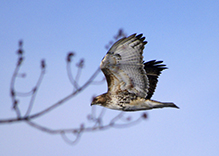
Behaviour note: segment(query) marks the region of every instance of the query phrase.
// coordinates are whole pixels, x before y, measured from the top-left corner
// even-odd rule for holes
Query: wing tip
[[[145,61],[144,66],[155,67],[161,69],[159,70],[164,70],[169,68],[165,65],[167,64],[161,64],[164,62],[162,60],[156,61],[158,60],[152,60],[147,62],[146,63]]]
[[[137,35],[136,38],[140,39],[141,37],[142,39],[143,33],[141,33]]]
[[[144,34],[142,33],[141,33],[137,35],[137,33],[134,34],[137,36],[134,36],[144,44],[142,45],[146,45],[148,42],[149,41],[145,41],[146,37],[142,35]]]

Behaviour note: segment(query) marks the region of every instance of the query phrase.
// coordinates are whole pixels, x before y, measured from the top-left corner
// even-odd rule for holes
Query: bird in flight
[[[138,35],[134,34],[123,38],[114,43],[105,56],[101,62],[100,67],[106,78],[108,86],[108,92],[93,98],[91,105],[98,105],[106,107],[112,109],[124,111],[132,111],[147,110],[157,108],[169,107],[180,108],[171,102],[162,102],[151,100],[151,98],[156,88],[159,76],[162,70],[167,69],[166,65],[162,64],[164,61],[158,61],[154,60],[146,62],[143,62],[143,55],[142,57],[144,47],[147,43],[142,33]]]

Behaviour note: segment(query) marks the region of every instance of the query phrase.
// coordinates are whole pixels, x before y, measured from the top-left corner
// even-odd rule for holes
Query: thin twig
[[[103,79],[98,81],[94,81],[93,80],[92,85],[99,85],[104,83],[106,79],[104,76]]]
[[[43,77],[45,74],[45,70],[43,67],[41,70],[41,73],[35,87],[34,87],[32,96],[31,97],[30,101],[29,106],[25,115],[24,114],[25,117],[29,116],[30,113],[32,109],[34,102],[38,89],[39,88],[41,83],[43,79]]]
[[[20,97],[24,97],[31,96],[33,93],[35,89],[34,87],[32,90],[31,88],[31,91],[26,92],[22,92],[16,91],[16,95]]]
[[[82,70],[82,69],[84,66],[84,59],[82,59],[79,61],[80,62],[75,65],[78,67],[78,68],[75,79],[76,82],[79,82],[80,77]]]
[[[102,121],[102,120],[104,116],[103,116],[105,112],[102,110],[98,116],[99,117],[92,121],[94,121],[94,125],[89,127],[85,127],[84,124],[81,124],[79,128],[62,129],[58,129],[54,130],[38,124],[32,121],[26,120],[26,123],[35,128],[44,132],[51,134],[60,134],[61,136],[64,140],[65,141],[70,144],[76,144],[79,140],[81,136],[84,132],[91,132],[95,131],[106,130],[110,128],[124,128],[128,126],[131,126],[138,123],[144,119],[145,119],[144,115],[146,114],[144,113],[135,120],[131,121],[126,122],[128,123],[117,124],[116,122],[123,117],[124,113],[122,112],[115,116],[108,124],[104,124],[101,122],[101,124],[98,122]],[[69,134],[73,134],[75,138],[74,140],[68,138],[66,134],[68,133]]]
[[[19,56],[17,64],[13,73],[10,85],[11,96],[12,100],[13,107],[12,107],[15,111],[18,119],[19,117],[20,119],[21,115],[20,110],[19,111],[18,104],[18,99],[17,101],[16,96],[15,89],[14,89],[16,77],[20,68],[20,66],[23,60],[23,57],[21,56]]]
[[[76,80],[75,82],[75,78],[74,80],[71,68],[71,63],[70,62],[71,61],[67,62],[67,67],[66,65],[67,71],[67,72],[69,80],[76,90],[80,87],[79,86],[77,82]]]
[[[77,143],[79,140],[81,136],[81,132],[78,132],[77,135],[76,135],[74,140],[71,140],[67,137],[65,132],[61,133],[61,135],[64,141],[67,142],[67,143],[72,145]]]
[[[69,100],[74,96],[81,92],[82,91],[91,83],[92,83],[93,79],[96,77],[100,70],[99,67],[94,73],[87,81],[85,84],[69,95],[62,99],[46,109],[35,114],[30,116],[29,119],[32,119],[40,116],[43,115],[48,112],[56,108],[61,105],[65,102]]]
[[[82,68],[80,67],[78,67],[77,73],[75,79],[76,82],[79,82],[79,79],[81,74]]]
[[[87,86],[89,86],[98,74],[100,71],[99,67],[94,73],[87,81],[87,82],[75,91],[62,99],[57,102],[51,106],[39,112],[34,114],[27,117],[23,117],[7,119],[0,120],[0,123],[6,123],[20,121],[30,119],[28,120],[33,119],[39,117],[54,109],[63,104],[79,93],[84,90]]]

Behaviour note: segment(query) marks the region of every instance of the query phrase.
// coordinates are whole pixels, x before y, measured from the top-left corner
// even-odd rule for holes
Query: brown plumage
[[[178,108],[174,103],[170,102],[161,102],[155,101],[150,99],[155,91],[159,76],[162,70],[167,69],[163,62],[154,60],[144,63],[142,54],[143,54],[144,45],[148,43],[145,39],[142,34],[138,35],[134,34],[130,36],[122,38],[115,43],[114,44],[107,53],[101,62],[100,67],[106,78],[108,86],[108,92],[94,98],[91,105],[100,105],[112,109],[127,111],[134,111],[151,109],[155,108],[172,107]]]

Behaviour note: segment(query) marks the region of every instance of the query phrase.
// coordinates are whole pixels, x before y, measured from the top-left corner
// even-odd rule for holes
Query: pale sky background
[[[35,83],[40,72],[40,59],[45,58],[47,66],[46,74],[36,98],[32,113],[42,110],[72,92],[72,87],[68,80],[65,61],[67,52],[72,51],[76,53],[74,65],[81,58],[85,58],[85,67],[80,80],[81,84],[96,70],[106,52],[105,46],[122,27],[128,35],[135,33],[143,33],[148,43],[144,51],[144,59],[147,61],[152,59],[163,60],[169,69],[164,71],[160,77],[157,89],[152,99],[163,101],[172,101],[179,106],[179,110],[170,108],[147,111],[149,118],[145,121],[132,127],[85,133],[76,145],[69,145],[58,135],[51,135],[35,129],[24,123],[17,123],[0,125],[0,156],[25,156],[52,155],[57,156],[80,155],[84,156],[91,155],[99,156],[106,155],[125,155],[130,156],[134,155],[173,156],[197,156],[219,155],[219,121],[218,82],[219,72],[218,68],[219,54],[219,0],[202,0],[196,1],[192,0],[164,1],[149,0],[141,1],[122,0],[102,1],[49,1],[1,0],[0,5],[0,81],[0,118],[16,117],[11,108],[11,100],[9,94],[10,79],[16,64],[17,57],[15,52],[18,48],[18,40],[24,40],[25,61],[20,71],[27,74],[26,79],[18,79],[16,87],[21,91],[29,91]],[[55,129],[77,127],[82,123],[87,123],[86,117],[91,111],[90,105],[92,96],[100,94],[107,90],[106,83],[96,86],[91,86],[84,92],[47,115],[40,117],[36,122]],[[118,111],[106,109],[108,119],[113,118]],[[22,99],[20,105],[24,113],[28,100]],[[143,112],[126,113],[126,115],[137,116]],[[97,79],[101,79],[104,75],[100,73]]]

